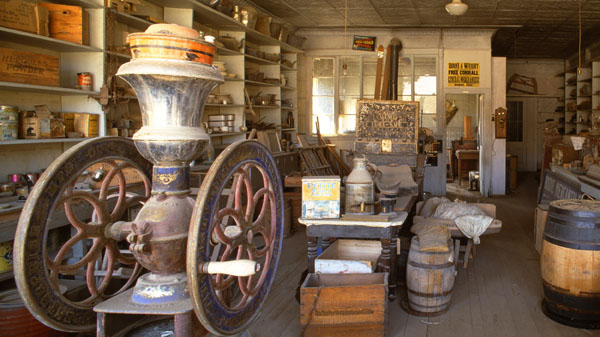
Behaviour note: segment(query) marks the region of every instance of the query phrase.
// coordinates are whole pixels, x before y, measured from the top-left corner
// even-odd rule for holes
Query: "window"
[[[517,101],[507,101],[507,123],[506,127],[507,131],[507,142],[523,142],[523,102]]]
[[[316,122],[318,117],[320,124],[320,132],[325,135],[337,135],[350,134],[355,133],[357,101],[361,99],[374,99],[377,57],[373,56],[336,56],[332,57],[313,57],[312,116],[312,132],[316,133]],[[420,101],[421,113],[430,114],[436,114],[436,106],[437,78],[436,79],[437,60],[436,56],[404,56],[399,58],[398,71],[398,99],[408,101]]]

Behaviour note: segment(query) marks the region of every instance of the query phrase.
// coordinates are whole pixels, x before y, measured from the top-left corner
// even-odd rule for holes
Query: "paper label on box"
[[[303,200],[302,205],[302,218],[307,219],[320,219],[335,218],[339,218],[340,214],[340,204],[339,200]]]

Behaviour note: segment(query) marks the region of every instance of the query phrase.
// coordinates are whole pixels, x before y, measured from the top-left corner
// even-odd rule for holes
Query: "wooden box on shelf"
[[[50,37],[83,45],[89,45],[89,15],[82,7],[48,3],[39,3],[39,5],[49,9],[49,31]]]
[[[82,133],[86,138],[99,137],[99,115],[95,114],[76,113],[74,117],[74,131]]]
[[[59,58],[54,56],[30,52],[7,48],[0,48],[0,78],[2,81],[29,84],[59,87]]]
[[[20,0],[4,0],[0,2],[0,26],[46,36],[49,35],[48,29],[49,13],[47,8],[31,3]]]
[[[23,113],[20,119],[20,138],[27,139],[32,139],[51,138],[51,117],[41,117],[37,116],[34,112],[26,112],[28,113]]]

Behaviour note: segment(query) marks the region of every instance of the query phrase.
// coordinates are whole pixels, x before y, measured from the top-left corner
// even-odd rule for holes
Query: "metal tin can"
[[[18,136],[18,122],[16,121],[10,121],[6,120],[4,121],[0,121],[0,140],[16,140]]]
[[[353,170],[347,178],[345,182],[346,191],[345,206],[345,214],[374,214],[374,184],[371,176],[367,169],[368,162],[364,155],[362,158],[356,157],[353,161]]]
[[[302,218],[307,219],[315,219],[336,218],[340,218],[340,187],[341,185],[339,176],[315,176],[311,177],[302,177]]]
[[[89,72],[82,72],[77,74],[78,78],[78,85],[80,89],[85,90],[91,90],[92,86],[92,74]]]

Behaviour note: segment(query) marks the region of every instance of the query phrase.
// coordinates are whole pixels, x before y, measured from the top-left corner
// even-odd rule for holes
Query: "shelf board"
[[[79,142],[92,138],[53,138],[49,139],[24,139],[10,140],[6,140],[0,141],[0,145],[11,145],[26,144],[49,143],[64,143]]]
[[[102,52],[102,49],[74,43],[53,38],[35,34],[12,29],[3,27],[0,27],[0,39],[4,41],[9,41],[24,44],[29,44],[41,48],[62,52]]]
[[[293,87],[289,87],[281,86],[281,89],[284,90],[295,90],[297,89]]]
[[[283,110],[287,110],[294,111],[298,109],[294,107],[286,107],[282,106],[281,109]]]
[[[282,51],[298,53],[302,53],[302,50],[292,46],[286,43],[265,35],[253,29],[250,29],[227,15],[195,0],[147,0],[151,3],[162,7],[166,7],[188,9],[194,9],[194,20],[208,26],[211,26],[220,30],[241,31],[245,31],[247,35],[246,40],[263,45],[277,45],[281,46]]]
[[[260,86],[275,87],[280,87],[279,85],[275,85],[270,83],[255,81],[249,80],[245,80],[245,84],[246,83],[250,85]]]
[[[216,137],[223,137],[239,135],[244,135],[248,133],[249,132],[241,132],[242,131],[238,132],[220,133],[211,133],[210,136],[211,138]]]
[[[244,80],[238,77],[233,78],[229,77],[224,77],[224,80],[227,81],[236,81],[240,82],[244,81]]]
[[[130,55],[120,53],[107,50],[106,49],[106,53],[109,55],[115,56],[119,58],[128,60],[132,58],[131,57]]]
[[[240,104],[205,104],[206,107],[220,107],[229,108],[240,107],[244,107],[244,105]]]
[[[580,79],[577,80],[577,82],[591,82],[592,80],[591,76],[590,78]]]
[[[104,8],[103,4],[98,4],[97,1],[91,0],[61,0],[60,3],[69,5],[78,6],[85,8]]]
[[[242,55],[244,54],[238,51],[237,51],[222,47],[216,47],[217,55]]]
[[[278,105],[252,105],[252,108],[262,109],[263,108],[267,109],[271,108],[280,108],[280,106]],[[246,108],[251,108],[248,106],[246,106]]]
[[[281,131],[283,132],[296,131],[296,128],[282,128]]]
[[[68,88],[36,85],[18,83],[8,82],[0,82],[0,90],[12,90],[32,92],[37,92],[53,94],[64,95],[99,95],[99,92]]]
[[[117,21],[125,24],[129,26],[143,31],[151,25],[152,25],[152,22],[143,19],[135,16],[120,12],[117,12]]]
[[[266,59],[260,58],[252,55],[246,54],[244,54],[245,58],[251,61],[252,62],[257,63],[263,65],[280,65],[280,63],[271,61]]]
[[[506,95],[506,97],[515,97],[524,98],[522,97],[529,98],[553,98],[560,99],[561,97],[562,96],[552,95],[543,95],[525,94],[509,94],[511,95]]]

